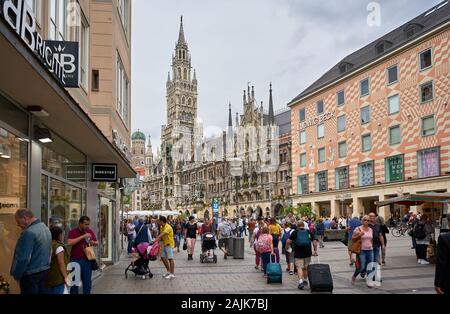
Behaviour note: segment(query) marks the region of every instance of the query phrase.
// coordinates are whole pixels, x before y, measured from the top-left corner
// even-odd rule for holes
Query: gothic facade
[[[290,117],[289,109],[275,115],[271,84],[268,110],[264,112],[263,103],[257,104],[254,87],[248,86],[243,95],[243,112],[240,116],[237,112],[234,123],[230,104],[228,111],[228,126],[220,138],[204,140],[202,126],[197,123],[197,77],[191,63],[191,57],[184,34],[183,21],[181,20],[180,30],[172,60],[172,71],[168,74],[166,111],[167,124],[161,127],[161,149],[154,157],[150,141],[145,149],[145,139],[138,131],[133,135],[132,148],[134,154],[133,163],[137,168],[143,164],[145,174],[141,187],[141,209],[156,210],[176,210],[190,215],[195,214],[199,217],[212,216],[211,204],[214,197],[220,200],[219,216],[234,216],[239,215],[256,216],[279,215],[282,208],[290,205],[291,186]],[[238,161],[239,174],[233,173],[232,167]],[[275,130],[280,130],[275,133],[270,133]],[[270,162],[272,167],[267,167]]]

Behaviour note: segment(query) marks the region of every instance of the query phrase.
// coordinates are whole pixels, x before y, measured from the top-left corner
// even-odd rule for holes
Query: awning
[[[384,201],[376,202],[377,207],[382,207],[387,206],[392,204],[396,204],[410,206],[417,206],[421,205],[425,203],[450,203],[450,194],[440,193],[428,193],[424,194],[411,194],[405,195],[390,199]]]
[[[123,178],[134,178],[136,174],[126,158],[106,137],[68,92],[50,73],[40,61],[38,57],[33,53],[17,34],[6,25],[4,21],[0,20],[0,49],[1,53],[0,62],[1,73],[0,78],[0,86],[1,90],[25,108],[29,106],[39,106],[49,113],[49,117],[41,119],[46,126],[62,137],[69,143],[87,155],[92,163],[114,163],[118,165],[118,177]]]

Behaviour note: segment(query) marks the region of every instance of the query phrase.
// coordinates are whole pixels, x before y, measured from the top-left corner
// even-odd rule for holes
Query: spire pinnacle
[[[181,16],[181,20],[179,34],[178,43],[176,44],[186,44],[184,33],[183,22],[183,16]]]
[[[270,90],[269,107],[269,125],[273,125],[274,123],[274,107],[273,102],[272,87],[272,83],[270,83]]]
[[[231,127],[233,126],[232,121],[232,114],[231,103],[229,103],[229,117],[228,126]]]

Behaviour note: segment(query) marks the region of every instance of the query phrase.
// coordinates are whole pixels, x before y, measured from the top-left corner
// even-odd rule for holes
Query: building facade
[[[316,214],[329,217],[347,216],[354,213],[359,215],[377,210],[375,202],[385,200],[405,193],[450,192],[450,161],[449,52],[449,27],[450,5],[441,4],[345,58],[290,103],[293,135],[292,143],[293,187],[296,194],[294,203],[311,204]],[[406,209],[400,206],[380,208],[379,214],[386,218],[392,216],[401,216]],[[433,204],[420,209],[435,216],[444,205]]]
[[[131,1],[57,0],[27,0],[11,1],[1,1],[0,18],[0,50],[2,51],[0,89],[0,254],[1,261],[0,274],[12,283],[8,276],[15,244],[20,232],[14,221],[14,213],[19,208],[32,208],[37,217],[50,226],[59,225],[64,229],[66,237],[70,229],[76,227],[81,216],[86,215],[91,218],[91,227],[97,235],[100,243],[97,251],[98,261],[108,264],[118,261],[120,255],[119,220],[120,201],[119,182],[123,179],[136,176],[131,166],[130,137],[130,69]],[[113,164],[118,166],[109,181],[99,182],[93,171],[93,164]],[[70,42],[77,42],[78,51],[72,53]],[[18,292],[18,287],[13,285],[13,293]],[[69,85],[69,80],[75,81],[74,85]]]
[[[243,113],[234,119],[230,107],[228,113],[228,125],[220,138],[204,140],[202,126],[196,122],[197,116],[197,89],[198,83],[195,71],[192,71],[191,57],[185,37],[183,21],[181,21],[178,39],[172,59],[172,71],[168,74],[167,89],[167,124],[162,126],[161,149],[154,158],[151,149],[151,142],[142,154],[145,138],[139,131],[133,134],[132,148],[136,165],[144,160],[146,176],[143,180],[143,188],[135,194],[140,194],[141,204],[135,203],[134,209],[167,210],[177,210],[188,215],[195,214],[200,218],[213,216],[211,205],[214,198],[220,199],[219,216],[232,216],[240,215],[255,216],[263,216],[281,214],[283,208],[290,205],[291,185],[291,165],[290,110],[285,110],[275,114],[271,85],[268,112],[263,111],[263,104],[256,101],[254,87],[248,87],[243,96]],[[263,127],[276,126],[283,132],[277,135],[277,146],[272,153],[280,151],[280,155],[275,157],[276,167],[266,171],[262,160],[263,150],[259,147],[250,147],[251,140],[258,142],[263,139]],[[232,176],[229,162],[235,158],[239,158],[240,176]],[[252,136],[246,143],[238,143],[238,134]],[[249,129],[255,130],[255,134],[244,133]],[[282,161],[278,165],[278,156]]]

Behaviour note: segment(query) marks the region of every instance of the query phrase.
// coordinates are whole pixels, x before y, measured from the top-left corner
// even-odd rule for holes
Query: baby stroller
[[[125,278],[128,279],[128,271],[134,272],[135,277],[140,276],[145,280],[148,276],[150,279],[154,277],[149,268],[149,261],[155,261],[159,253],[160,248],[158,243],[155,243],[152,245],[149,243],[144,242],[137,245],[136,249],[133,248],[133,253],[139,253],[139,258],[129,264],[125,271]]]
[[[212,233],[205,233],[202,238],[202,252],[200,255],[200,262],[203,263],[216,263],[217,265],[217,256],[215,252],[215,250],[217,247],[215,237],[216,236]]]

